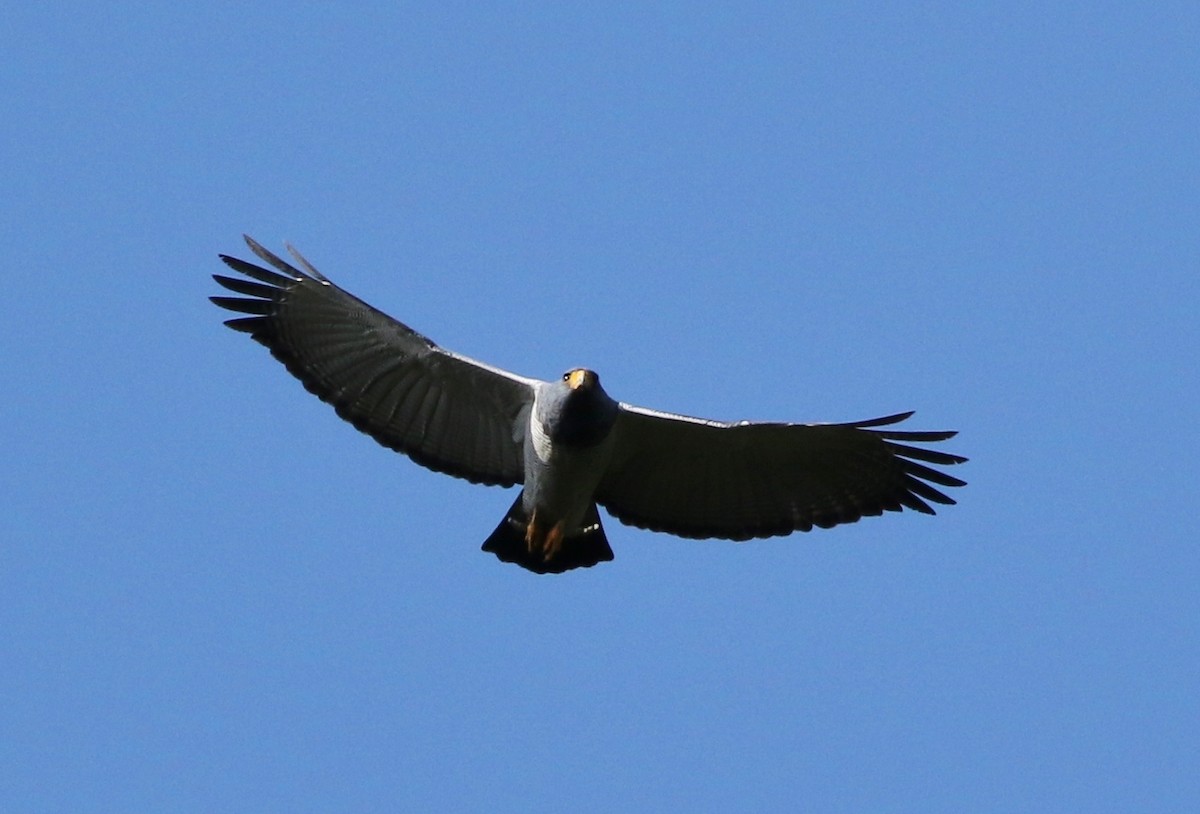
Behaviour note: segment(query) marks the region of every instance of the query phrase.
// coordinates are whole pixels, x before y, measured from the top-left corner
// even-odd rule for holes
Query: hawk
[[[480,484],[523,487],[505,517],[483,544],[483,550],[538,574],[559,573],[613,559],[597,506],[625,524],[688,538],[751,539],[831,527],[903,508],[934,515],[932,504],[955,504],[941,489],[966,485],[938,468],[963,463],[967,458],[920,445],[953,438],[954,432],[895,430],[912,412],[855,422],[820,424],[714,421],[637,407],[609,397],[595,372],[577,367],[550,381],[522,377],[450,351],[335,285],[289,246],[295,266],[246,237],[249,248],[271,269],[224,254],[221,259],[242,277],[213,276],[220,285],[240,296],[212,296],[214,304],[240,315],[224,323],[262,344],[309,390],[362,432],[425,467]]]

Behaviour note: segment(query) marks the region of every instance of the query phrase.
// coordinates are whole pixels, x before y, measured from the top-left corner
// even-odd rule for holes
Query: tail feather
[[[528,523],[522,504],[522,494],[518,494],[516,500],[504,518],[482,546],[482,550],[493,553],[502,561],[513,563],[539,574],[560,573],[579,567],[589,567],[603,561],[611,561],[614,557],[605,535],[596,506],[592,503],[584,519],[584,531],[565,539],[560,549],[547,560],[540,551],[530,552],[526,542],[526,530]]]

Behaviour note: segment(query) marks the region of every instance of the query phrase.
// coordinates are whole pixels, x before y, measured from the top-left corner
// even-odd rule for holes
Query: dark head
[[[553,441],[573,446],[591,446],[600,442],[608,435],[617,417],[618,405],[603,389],[595,372],[584,368],[576,368],[564,373],[547,403],[542,415],[546,431]]]
[[[599,384],[599,376],[594,371],[584,368],[577,368],[565,372],[562,376],[562,381],[566,383],[569,389],[574,392],[587,391],[598,389],[603,392]]]

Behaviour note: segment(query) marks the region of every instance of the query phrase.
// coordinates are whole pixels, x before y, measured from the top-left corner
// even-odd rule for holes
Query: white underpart
[[[536,418],[536,409],[530,411],[528,436],[531,440],[533,452],[542,464],[548,464],[554,452],[549,435],[544,431],[543,423]]]
[[[541,519],[553,523],[563,519],[569,536],[581,532],[583,518],[592,502],[595,490],[608,464],[613,444],[612,434],[595,447],[575,448],[554,445],[544,429],[536,405],[530,412],[525,449],[525,489],[524,508],[529,515],[536,511]]]

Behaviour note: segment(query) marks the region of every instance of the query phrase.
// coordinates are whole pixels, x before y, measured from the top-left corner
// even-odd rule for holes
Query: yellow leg
[[[543,562],[548,562],[556,557],[561,550],[565,535],[565,526],[561,520],[548,528],[539,522],[536,510],[531,517],[527,526],[525,538],[528,553],[532,555],[540,551],[542,555]]]

